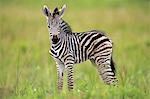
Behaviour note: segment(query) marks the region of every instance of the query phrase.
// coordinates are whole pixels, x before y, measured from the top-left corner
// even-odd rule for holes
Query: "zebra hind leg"
[[[109,85],[112,85],[117,86],[118,84],[118,80],[116,79],[115,70],[114,64],[112,60],[112,58],[110,62],[103,62],[95,61],[96,65],[97,63],[97,67],[99,74],[100,74],[102,79],[104,82],[105,83]]]

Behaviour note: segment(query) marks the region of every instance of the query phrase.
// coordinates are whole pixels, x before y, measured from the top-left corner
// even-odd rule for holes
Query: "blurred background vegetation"
[[[59,98],[64,99],[68,98],[77,99],[100,99],[98,98],[107,99],[150,99],[150,30],[150,0],[0,0],[0,99],[55,99]],[[97,72],[95,68],[89,61],[79,64],[75,65],[74,72],[75,85],[75,89],[73,93],[69,93],[67,90],[66,76],[65,78],[64,89],[62,93],[58,94],[56,90],[56,68],[55,63],[51,57],[48,52],[50,47],[49,38],[47,27],[46,20],[42,13],[42,9],[43,5],[48,5],[50,9],[54,9],[56,6],[60,7],[64,4],[68,5],[64,16],[64,20],[68,22],[74,31],[85,31],[93,29],[101,30],[107,32],[107,35],[113,40],[114,46],[113,51],[113,55],[116,65],[117,71],[117,75],[119,79],[120,84],[118,88],[112,87],[105,85],[99,77]]]

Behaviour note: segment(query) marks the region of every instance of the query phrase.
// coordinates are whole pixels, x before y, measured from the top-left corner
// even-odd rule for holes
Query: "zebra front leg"
[[[68,89],[69,91],[73,90],[73,82],[74,84],[73,75],[73,65],[68,65],[66,69],[67,69],[67,73],[68,85]]]
[[[63,87],[63,78],[64,68],[65,68],[63,64],[58,64],[57,67],[58,79],[57,83],[58,91],[61,91]]]

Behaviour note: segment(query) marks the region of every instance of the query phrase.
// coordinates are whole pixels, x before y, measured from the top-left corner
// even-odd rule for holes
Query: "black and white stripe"
[[[111,41],[103,32],[96,30],[89,31],[85,32],[77,33],[73,33],[70,27],[65,21],[61,20],[60,25],[60,33],[58,37],[58,41],[57,43],[53,43],[52,41],[52,45],[50,51],[50,52],[56,61],[58,63],[63,64],[66,69],[67,67],[68,79],[68,87],[69,89],[73,89],[73,66],[74,64],[83,62],[89,59],[97,65],[98,71],[102,78],[106,84],[112,84],[117,81],[115,75],[115,69],[114,64],[112,58],[112,43]],[[62,88],[62,85],[58,85],[61,86],[61,87],[58,88],[60,89]],[[63,75],[63,71],[61,75],[62,77]],[[61,82],[60,82],[61,84],[63,83]]]

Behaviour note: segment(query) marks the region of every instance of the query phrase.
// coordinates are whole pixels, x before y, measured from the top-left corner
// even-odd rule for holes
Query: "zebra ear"
[[[66,7],[66,5],[63,5],[62,9],[60,9],[59,17],[62,18],[64,14]]]
[[[44,15],[48,17],[49,16],[51,15],[49,8],[45,5],[44,4],[43,11]]]

